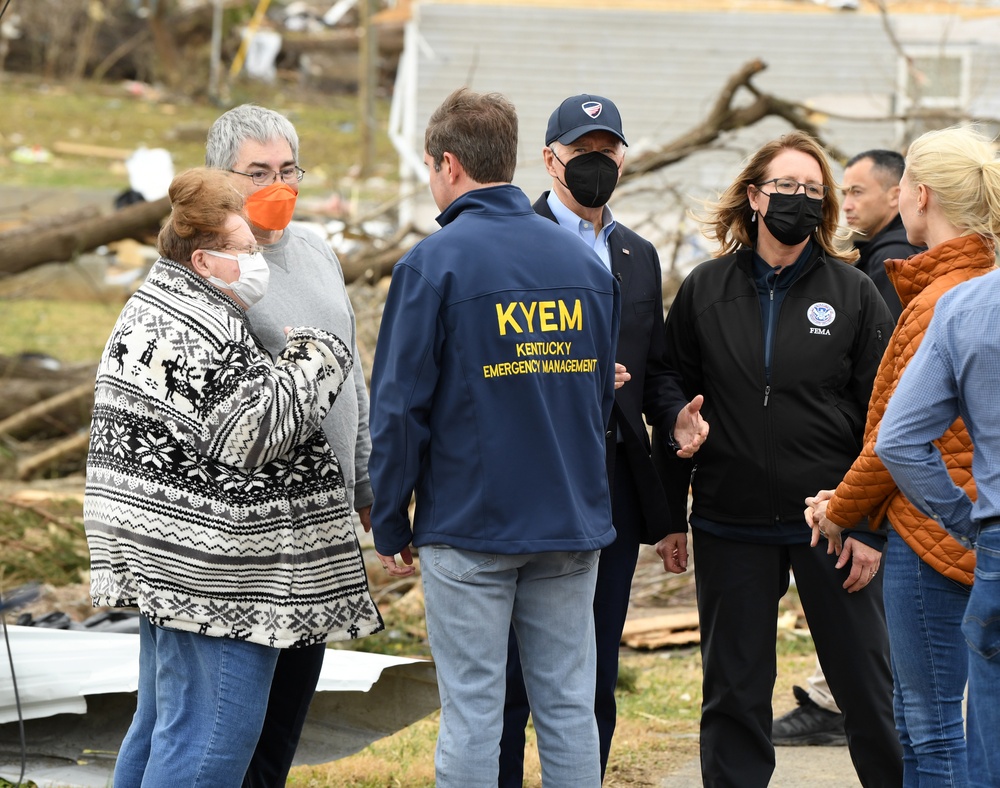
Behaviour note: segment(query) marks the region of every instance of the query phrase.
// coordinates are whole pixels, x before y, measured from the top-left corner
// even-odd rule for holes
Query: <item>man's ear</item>
[[[548,174],[554,178],[558,178],[558,171],[556,167],[557,162],[553,151],[550,146],[545,146],[542,150],[545,167]]]
[[[442,154],[441,165],[441,170],[447,179],[448,183],[455,184],[465,172],[459,160],[453,153],[446,151]]]
[[[887,191],[887,198],[889,207],[894,211],[898,212],[899,197],[901,189],[899,185],[891,186]]]

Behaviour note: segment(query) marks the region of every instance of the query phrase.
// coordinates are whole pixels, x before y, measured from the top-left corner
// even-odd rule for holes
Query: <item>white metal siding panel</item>
[[[420,2],[415,7],[415,17],[424,45],[419,61],[416,128],[422,129],[434,108],[449,92],[465,83],[477,91],[501,91],[517,105],[520,121],[519,166],[514,180],[533,199],[550,184],[540,156],[548,115],[566,95],[589,92],[613,98],[622,113],[625,133],[634,152],[643,147],[669,141],[702,122],[728,79],[748,60],[760,57],[769,67],[752,80],[757,89],[826,110],[832,102],[838,114],[862,113],[872,103],[890,108],[896,88],[897,56],[877,16],[833,11],[827,13],[663,12],[609,8],[605,10]],[[789,129],[781,119],[772,119],[724,138],[716,150],[704,152],[654,176],[687,194],[705,196],[725,187],[748,152]],[[873,147],[893,147],[898,129],[891,123],[830,118],[822,126],[825,137],[849,155]],[[981,57],[977,73],[979,96],[997,95],[996,54],[992,49],[987,64]],[[938,38],[945,25],[931,21],[922,28]],[[753,97],[744,93],[736,103],[749,103]],[[912,17],[907,32],[914,37]]]

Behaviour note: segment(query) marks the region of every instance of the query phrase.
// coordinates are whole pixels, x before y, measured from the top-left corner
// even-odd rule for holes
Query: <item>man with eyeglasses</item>
[[[298,135],[290,121],[275,111],[247,103],[220,115],[209,131],[206,152],[207,166],[228,171],[234,185],[246,196],[245,213],[270,269],[270,281],[264,298],[247,312],[252,330],[268,351],[274,354],[285,345],[284,327],[291,325],[311,325],[331,332],[346,342],[354,357],[353,384],[346,382],[322,425],[343,472],[348,499],[366,531],[370,530],[370,513],[373,497],[368,472],[370,441],[368,422],[369,399],[357,345],[355,317],[339,261],[326,242],[311,232],[291,224],[300,181],[306,172],[298,165]],[[275,668],[263,730],[244,782],[244,788],[277,788],[284,785],[322,666],[325,646],[321,645],[283,650]]]

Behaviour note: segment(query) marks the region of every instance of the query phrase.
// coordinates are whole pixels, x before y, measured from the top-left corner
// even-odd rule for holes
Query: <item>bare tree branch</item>
[[[781,117],[793,127],[809,133],[837,160],[845,161],[846,157],[839,149],[824,140],[820,130],[809,118],[816,110],[798,103],[785,100],[759,90],[750,82],[754,76],[768,67],[761,59],[755,59],[744,64],[741,69],[730,77],[704,121],[681,136],[654,151],[636,156],[628,162],[620,180],[622,184],[675,163],[698,151],[708,147],[726,132],[754,125],[769,116]],[[738,107],[732,106],[742,88],[756,97],[749,105]]]

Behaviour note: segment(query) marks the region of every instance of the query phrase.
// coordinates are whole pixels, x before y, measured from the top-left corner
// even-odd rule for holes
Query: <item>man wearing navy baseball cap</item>
[[[628,145],[623,133],[620,113],[612,101],[600,96],[584,94],[567,98],[550,116],[546,133],[544,154],[548,171],[557,180],[553,190],[558,196],[559,186],[568,191],[570,199],[563,205],[577,215],[577,219],[588,219],[581,213],[577,214],[576,206],[598,218],[597,228],[603,227],[602,216],[611,212],[606,205],[617,184],[624,161],[624,148]],[[568,152],[577,149],[577,144],[589,146],[590,150],[579,156],[572,155]],[[552,145],[566,148],[562,160]],[[557,164],[565,170],[562,178],[555,172]],[[593,247],[596,240],[587,237],[588,243]],[[574,222],[562,223],[565,227]]]
[[[601,551],[594,605],[597,663],[595,714],[599,729],[602,776],[606,768],[616,721],[615,687],[617,682],[619,646],[628,607],[631,583],[641,542],[655,544],[667,570],[679,574],[687,569],[687,524],[670,522],[665,493],[650,458],[651,447],[644,420],[672,438],[677,456],[692,457],[707,437],[708,425],[699,414],[703,398],[699,395],[688,404],[677,375],[664,361],[662,282],[658,256],[652,244],[616,221],[608,204],[624,165],[626,141],[619,110],[610,99],[590,93],[567,97],[549,117],[543,155],[553,186],[533,204],[536,212],[568,229],[567,244],[575,243],[572,236],[594,250],[619,281],[621,290],[621,324],[616,356],[616,400],[606,438],[607,469],[612,485],[613,522],[617,533],[615,542]],[[501,744],[499,788],[522,786],[524,731],[530,709],[521,676],[516,637],[512,631],[509,643],[507,695]]]

